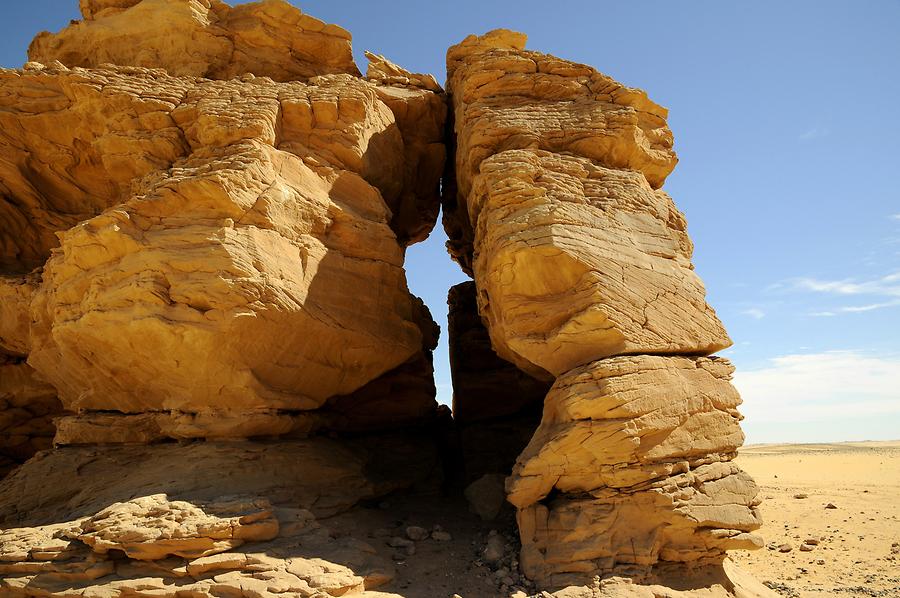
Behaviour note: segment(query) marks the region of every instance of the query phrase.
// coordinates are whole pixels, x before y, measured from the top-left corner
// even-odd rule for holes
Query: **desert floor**
[[[768,544],[765,549],[751,553],[732,553],[733,559],[742,567],[782,595],[799,598],[830,596],[859,596],[900,597],[900,441],[827,444],[747,446],[741,450],[738,462],[758,483],[763,502],[760,508],[765,522],[761,532]],[[801,548],[808,539],[818,543]]]

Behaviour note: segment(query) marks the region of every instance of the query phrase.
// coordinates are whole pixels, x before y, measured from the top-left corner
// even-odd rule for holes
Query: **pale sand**
[[[755,552],[734,552],[731,556],[740,566],[783,595],[800,598],[830,596],[867,596],[900,597],[900,441],[802,445],[757,445],[741,449],[738,462],[760,485],[761,509],[765,524],[761,531],[768,547]],[[807,553],[799,548],[807,538],[818,538],[820,543]],[[791,546],[791,552],[779,552],[778,547],[785,544]],[[835,505],[836,509],[825,508],[828,503]],[[805,493],[808,498],[794,498]]]

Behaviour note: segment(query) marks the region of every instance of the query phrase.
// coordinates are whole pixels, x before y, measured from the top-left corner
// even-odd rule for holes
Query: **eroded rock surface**
[[[202,597],[237,596],[341,596],[350,594],[365,597],[394,595],[367,591],[393,579],[394,565],[378,556],[372,547],[361,541],[348,538],[334,539],[307,509],[273,508],[265,498],[221,498],[198,505],[172,499],[163,494],[140,497],[111,505],[92,516],[58,524],[0,531],[0,590],[10,597],[57,596],[114,596],[186,595]]]
[[[43,32],[35,38],[29,49],[30,60],[47,64],[56,60],[67,66],[95,68],[107,63],[112,64],[164,69],[176,76],[229,79],[249,73],[279,81],[301,80],[320,75],[344,73],[360,75],[353,60],[350,34],[339,26],[325,23],[302,12],[284,0],[272,0],[242,4],[233,7],[219,0],[80,0],[84,20],[73,23],[59,33]]]
[[[676,162],[666,110],[649,100],[644,92],[623,86],[591,68],[524,49],[525,36],[500,29],[479,37],[471,36],[447,52],[448,86],[455,122],[455,186],[445,186],[444,219],[450,253],[475,280],[478,310],[496,354],[538,378],[557,379],[545,400],[541,423],[506,482],[507,499],[517,507],[523,571],[544,587],[582,586],[594,576],[622,575],[642,584],[639,596],[665,570],[681,567],[684,580],[704,566],[721,569],[727,550],[761,547],[755,483],[731,462],[742,441],[738,394],[730,383],[731,365],[723,359],[703,357],[730,345],[730,339],[705,298],[705,290],[690,261],[693,248],[684,217],[661,187]],[[598,586],[592,595],[606,595]]]
[[[228,409],[312,409],[334,395],[348,393],[415,356],[422,344],[414,300],[406,290],[402,250],[389,226],[390,213],[377,186],[387,171],[403,172],[404,144],[391,113],[368,83],[346,76],[321,79],[316,85],[203,81],[198,83],[159,72],[128,68],[98,71],[47,69],[33,73],[5,72],[12,91],[23,85],[59,93],[72,110],[93,111],[92,123],[114,121],[123,130],[113,136],[120,143],[152,144],[157,131],[165,147],[182,153],[170,164],[146,165],[144,174],[109,168],[65,171],[63,178],[83,176],[99,186],[117,176],[116,192],[106,194],[114,208],[74,226],[61,236],[61,247],[44,267],[42,285],[33,298],[30,363],[57,387],[67,408],[123,411]],[[37,161],[40,150],[7,144],[17,163]],[[126,127],[130,111],[145,127]],[[153,153],[133,146],[125,155]]]
[[[662,574],[683,566],[702,595],[742,595],[721,568],[726,550],[758,546],[755,486],[731,461],[743,438],[727,361],[706,356],[730,344],[693,269],[685,219],[661,187],[676,161],[665,109],[591,68],[524,49],[524,35],[502,30],[466,39],[448,52],[448,92],[452,98],[454,130],[447,139],[447,95],[432,75],[412,73],[372,52],[365,78],[353,62],[349,34],[278,0],[231,6],[219,0],[80,0],[84,20],[34,39],[25,68],[0,73],[0,470],[25,462],[0,483],[0,591],[4,596],[147,597],[392,596],[371,591],[394,577],[395,567],[353,534],[366,509],[388,509],[397,491],[421,498],[459,481],[475,511],[486,520],[502,515],[504,497],[518,509],[522,570],[544,588],[577,584],[555,595],[624,595],[626,583],[579,585],[595,576],[620,575],[638,582],[634,595],[656,596]],[[429,236],[443,196],[450,253],[475,280],[450,291],[455,424],[436,404],[432,357],[439,331],[427,308],[408,291],[403,265],[406,247]],[[406,525],[405,537],[388,538],[389,556],[401,563],[416,552],[415,541],[452,542],[444,528]],[[499,560],[515,570],[512,545],[493,532]],[[318,519],[344,517],[339,531]]]
[[[498,356],[491,347],[490,337],[477,311],[475,283],[470,281],[451,287],[448,297],[448,331],[451,377],[453,385],[453,415],[458,437],[463,483],[468,485],[487,475],[507,475],[519,454],[524,449],[540,421],[543,400],[550,386],[549,382],[538,380]]]
[[[731,344],[723,328],[705,299],[705,291],[690,262],[692,249],[683,218],[668,195],[658,189],[676,163],[665,109],[654,104],[642,91],[622,86],[591,68],[523,49],[524,40],[502,31],[464,41],[448,51],[448,84],[455,112],[457,193],[446,198],[446,220],[453,256],[474,274],[478,287],[479,312],[486,321],[496,353],[535,375],[558,375],[600,357],[636,352],[708,354]]]
[[[316,521],[401,490],[435,491],[442,478],[433,429],[439,422],[431,358],[439,331],[423,303],[408,292],[403,265],[405,247],[426,237],[435,223],[444,158],[445,98],[432,77],[412,74],[374,54],[368,81],[353,63],[349,34],[278,0],[231,6],[217,0],[81,0],[84,20],[34,40],[24,69],[0,71],[0,426],[4,469],[39,452],[0,483],[0,594],[14,596],[344,596],[391,596],[370,591],[393,578],[394,566],[361,540],[336,535]]]
[[[318,516],[329,516],[347,510],[362,500],[374,499],[394,491],[429,481],[438,475],[436,449],[427,442],[428,431],[415,435],[388,435],[345,440],[322,438],[276,441],[232,441],[150,444],[117,445],[65,447],[43,452],[7,477],[0,485],[0,525],[7,527],[35,526],[92,516],[111,504],[135,497],[165,494],[171,499],[195,502],[210,501],[226,495],[247,495],[267,497],[275,505],[291,505],[309,510]],[[71,485],[73,472],[77,473],[78,487]]]
[[[760,527],[756,484],[731,462],[743,440],[736,409],[741,400],[729,381],[732,368],[724,359],[642,356],[604,359],[560,376],[547,398],[541,425],[507,482],[508,500],[519,507],[519,522],[523,540],[522,567],[531,575],[563,586],[574,571],[591,571],[601,575],[628,567],[647,576],[650,567],[661,563],[722,561],[726,550],[761,548],[762,540],[750,532]]]
[[[432,75],[412,73],[381,56],[366,52],[369,62],[366,79],[376,84],[379,97],[392,111],[403,138],[405,155],[402,189],[396,197],[386,196],[386,200],[393,213],[391,225],[403,246],[426,239],[435,224],[440,206],[440,180],[443,173],[446,157],[445,123],[447,116],[446,97]]]
[[[625,489],[641,485],[696,463],[731,460],[744,439],[737,408],[741,400],[730,379],[733,367],[726,359],[647,356],[628,356],[601,360],[571,371],[558,378],[546,398],[541,424],[525,451],[520,456],[508,484],[509,500],[522,507],[545,497],[554,489],[570,493],[588,492],[601,488]]]

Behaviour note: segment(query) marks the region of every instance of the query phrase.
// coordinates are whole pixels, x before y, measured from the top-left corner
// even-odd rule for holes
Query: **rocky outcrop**
[[[448,80],[455,129],[454,186],[446,186],[444,222],[452,255],[475,280],[478,311],[497,355],[539,378],[557,379],[546,398],[541,423],[506,482],[507,499],[517,507],[523,571],[546,588],[585,584],[592,576],[623,575],[648,584],[673,567],[720,567],[728,549],[759,547],[756,485],[731,462],[743,440],[737,409],[741,399],[729,382],[732,368],[724,359],[702,357],[730,345],[730,340],[705,297],[705,289],[693,269],[685,219],[661,187],[676,162],[666,110],[650,101],[642,91],[628,88],[586,66],[524,50],[525,36],[500,29],[480,37],[471,36],[447,52]]]
[[[692,266],[685,219],[661,187],[676,161],[665,109],[587,66],[524,50],[524,35],[502,30],[468,38],[448,52],[448,94],[432,76],[410,72],[372,52],[365,78],[353,62],[349,33],[277,0],[231,6],[220,0],[80,0],[83,20],[34,39],[24,69],[0,71],[0,474],[0,594],[7,596],[373,597],[396,573],[388,557],[402,563],[420,547],[433,551],[454,537],[440,526],[408,525],[378,551],[352,534],[383,538],[393,532],[370,525],[394,500],[430,502],[439,488],[459,490],[483,520],[501,516],[505,499],[517,509],[523,572],[548,589],[616,574],[635,580],[634,595],[658,595],[651,585],[679,567],[723,590],[708,595],[741,594],[721,564],[728,549],[758,547],[755,485],[731,460],[743,439],[729,362],[709,355],[730,343]],[[424,303],[409,292],[403,267],[406,248],[431,232],[442,201],[451,255],[476,280],[451,288],[449,328],[455,417],[436,404],[432,356],[440,331]],[[510,545],[495,531],[489,538],[500,588],[522,583]]]
[[[422,440],[429,434],[425,430],[417,435],[363,437],[355,439],[332,439],[320,437],[298,440],[241,441],[237,440],[142,445],[140,437],[126,445],[64,447],[45,452],[11,474],[0,486],[0,525],[7,527],[36,526],[92,516],[112,504],[138,497],[165,494],[174,500],[201,502],[228,495],[250,495],[267,499],[277,505],[291,505],[312,511],[316,516],[325,517],[345,511],[360,501],[372,499],[424,482],[436,474],[437,458],[435,449]],[[71,485],[72,472],[78,472],[78,487]]]
[[[92,516],[52,525],[0,531],[0,591],[12,597],[101,595],[105,596],[168,595],[177,587],[178,594],[202,597],[231,596],[384,596],[394,595],[365,591],[390,581],[395,571],[391,563],[377,556],[374,549],[361,541],[346,538],[336,539],[306,509],[274,508],[264,498],[223,498],[198,504],[172,500],[162,493],[113,504]]]
[[[570,493],[590,492],[602,488],[625,488],[638,487],[658,477],[664,470],[668,475],[690,466],[730,460],[744,439],[737,410],[741,398],[729,381],[733,368],[725,359],[648,356],[630,356],[603,359],[571,371],[558,378],[546,399],[541,424],[525,451],[521,454],[508,484],[509,500],[522,507],[544,498],[554,489]]]
[[[540,410],[544,397],[549,389],[551,383],[535,379],[500,357],[493,351],[488,333],[477,311],[475,282],[469,281],[451,287],[448,296],[448,332],[449,352],[453,390],[453,411],[455,420],[461,424],[509,416],[536,408]]]
[[[278,81],[304,80],[316,76],[342,73],[360,75],[352,56],[350,33],[338,26],[325,23],[302,12],[284,0],[271,0],[231,6],[220,0],[80,0],[83,21],[76,21],[59,33],[44,32],[36,37],[29,48],[29,60],[47,64],[56,61],[71,67],[95,68],[107,64],[162,68],[174,76],[231,79],[248,73]]]
[[[524,40],[503,31],[463,42],[448,52],[448,78],[455,114],[457,195],[448,199],[456,224],[449,229],[457,261],[470,265],[478,285],[479,312],[486,321],[498,355],[537,375],[558,375],[598,358],[625,353],[707,354],[730,345],[730,340],[704,297],[705,291],[690,263],[692,246],[685,231],[685,220],[668,195],[658,189],[675,164],[671,133],[665,123],[666,111],[649,100],[643,92],[623,86],[588,67],[522,49]]]
[[[191,81],[140,69],[85,71],[48,68],[31,73],[4,72],[11,95],[25,87],[59,93],[71,119],[84,112],[123,147],[121,155],[153,156],[157,136],[165,148],[179,150],[162,162],[144,158],[144,172],[125,173],[113,166],[65,171],[64,179],[90,178],[97,187],[107,183],[107,202],[121,204],[62,233],[60,248],[44,267],[43,283],[33,298],[30,363],[57,387],[67,408],[123,411],[229,409],[312,409],[334,395],[346,394],[412,358],[422,347],[415,302],[406,289],[402,267],[403,253],[388,224],[390,216],[378,186],[393,171],[403,173],[404,145],[392,114],[369,84],[343,75],[313,84],[291,83]],[[39,142],[33,152],[27,143],[6,147],[12,164],[41,161]],[[30,127],[51,127],[38,117],[28,117]],[[73,139],[69,131],[69,147],[78,147],[91,133]],[[107,155],[98,132],[93,150]],[[358,302],[372,306],[370,312],[356,309]],[[214,361],[197,357],[216,354]],[[57,110],[48,119],[62,119]]]
[[[411,73],[381,56],[366,52],[369,62],[366,79],[375,84],[380,99],[392,110],[404,142],[404,168],[401,192],[395,197],[386,196],[392,215],[391,226],[404,246],[426,239],[434,225],[440,208],[440,180],[443,173],[446,156],[445,123],[447,116],[446,100],[442,89],[431,75]]]
[[[697,358],[638,356],[603,359],[560,376],[546,399],[542,423],[507,481],[508,500],[520,508],[518,519],[523,538],[522,567],[555,586],[578,580],[572,572],[589,570],[603,572],[634,566],[635,571],[663,562],[722,562],[726,550],[761,548],[762,540],[750,533],[760,526],[756,485],[731,462],[743,440],[736,409],[741,400],[729,380],[733,368],[722,358]]]
[[[276,0],[231,7],[217,0],[81,0],[84,20],[34,40],[24,69],[0,71],[0,416],[2,468],[39,453],[0,482],[0,594],[14,596],[167,594],[173,589],[190,596],[363,595],[391,579],[394,567],[361,541],[334,535],[317,522],[399,490],[433,491],[442,481],[434,429],[446,417],[436,404],[431,357],[439,331],[425,305],[407,289],[403,266],[405,247],[428,236],[438,214],[446,107],[442,89],[426,76],[412,74],[375,55],[366,80],[353,64],[349,34]]]
[[[55,433],[54,418],[64,414],[56,389],[45,381],[26,361],[30,343],[30,305],[32,296],[40,281],[39,274],[17,275],[0,275],[0,480],[19,464],[23,463],[39,451],[50,448]]]

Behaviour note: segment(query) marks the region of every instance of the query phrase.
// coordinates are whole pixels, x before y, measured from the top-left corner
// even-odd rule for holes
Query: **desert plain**
[[[760,531],[766,542],[766,549],[752,552],[732,552],[730,558],[781,595],[796,598],[828,596],[900,597],[900,441],[822,444],[781,444],[749,445],[741,449],[737,461],[756,481],[760,488],[761,510],[764,524]]]

